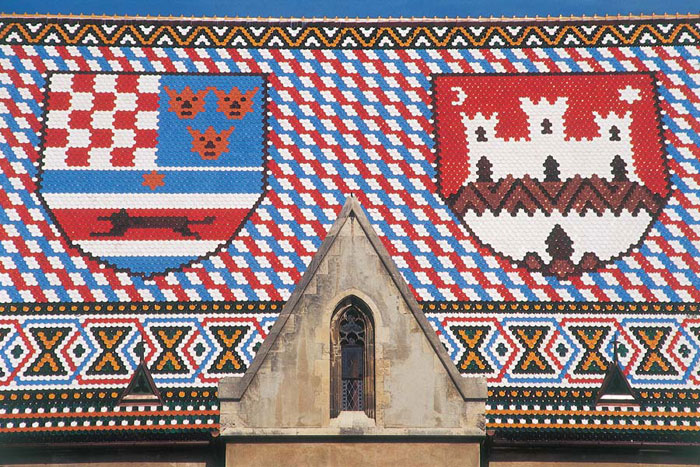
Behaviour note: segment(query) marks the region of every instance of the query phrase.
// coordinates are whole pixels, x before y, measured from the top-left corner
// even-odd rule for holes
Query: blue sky
[[[532,0],[494,0],[488,1],[460,0],[246,0],[0,0],[0,11],[7,13],[70,13],[126,15],[174,15],[215,16],[341,16],[361,17],[394,16],[500,16],[569,15],[666,13],[700,13],[700,5],[697,0]]]

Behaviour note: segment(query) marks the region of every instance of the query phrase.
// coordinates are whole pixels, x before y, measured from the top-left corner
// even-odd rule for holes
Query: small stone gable
[[[223,379],[220,384],[222,436],[305,434],[407,435],[483,436],[486,380],[461,376],[423,314],[410,290],[354,197],[350,197],[271,331],[244,377]],[[359,298],[370,310],[374,321],[375,395],[375,416],[372,420],[362,412],[341,412],[337,418],[331,418],[331,317],[338,304],[349,296]]]

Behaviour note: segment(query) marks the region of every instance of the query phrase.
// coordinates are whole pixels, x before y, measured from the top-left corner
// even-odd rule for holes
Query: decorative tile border
[[[219,407],[214,391],[194,389],[163,389],[165,404],[161,406],[117,406],[119,392],[114,390],[12,391],[0,391],[0,443],[48,440],[84,440],[99,436],[102,440],[167,438],[206,439],[219,434]]]
[[[281,303],[253,302],[235,303],[156,303],[22,304],[0,305],[0,389],[71,388],[116,388],[124,386],[138,364],[138,348],[145,344],[145,358],[158,385],[189,387],[214,387],[222,376],[242,376],[281,310]],[[485,376],[491,385],[516,388],[546,386],[572,389],[598,387],[612,359],[613,341],[618,340],[620,361],[632,385],[637,389],[662,390],[691,389],[700,385],[700,314],[696,304],[652,304],[468,303],[425,302],[422,307],[454,362],[465,376]]]
[[[617,46],[693,44],[700,40],[700,35],[697,20],[657,19],[619,21],[581,20],[553,22],[522,21],[492,22],[447,21],[435,24],[354,22],[346,21],[285,22],[227,21],[199,21],[195,26],[192,22],[118,19],[106,18],[100,21],[78,18],[55,20],[40,17],[27,19],[7,17],[0,24],[0,43],[13,44],[79,45],[94,46],[213,47],[257,47],[314,49],[319,48],[366,48],[389,49],[412,48],[547,47],[582,47],[596,45]]]
[[[69,304],[43,305],[45,314],[31,313],[23,314],[24,305],[3,307],[11,312],[5,316],[0,313],[0,389],[87,388],[123,388],[138,364],[140,347],[145,347],[144,355],[156,383],[160,386],[212,388],[225,376],[240,376],[244,373],[275,320],[280,308],[277,303],[143,304],[91,304],[83,306]]]

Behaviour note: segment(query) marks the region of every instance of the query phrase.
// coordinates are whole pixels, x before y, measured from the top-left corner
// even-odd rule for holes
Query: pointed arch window
[[[331,323],[331,416],[336,418],[341,411],[364,411],[369,417],[374,418],[374,327],[371,312],[364,302],[353,296],[342,301],[335,310]]]

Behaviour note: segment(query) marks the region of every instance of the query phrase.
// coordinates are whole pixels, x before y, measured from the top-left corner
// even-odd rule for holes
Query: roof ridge
[[[374,17],[316,17],[291,17],[211,16],[134,15],[82,14],[18,13],[0,13],[0,18],[19,19],[35,18],[40,19],[77,19],[81,20],[90,19],[102,20],[106,19],[119,20],[179,21],[188,20],[227,22],[255,22],[276,23],[297,22],[306,23],[331,22],[356,24],[377,23],[403,24],[409,22],[438,24],[454,22],[475,23],[512,23],[527,22],[552,23],[578,21],[623,21],[658,20],[700,19],[700,13],[667,13],[599,15],[595,14],[591,15],[525,16],[484,16],[428,17],[424,16]]]

